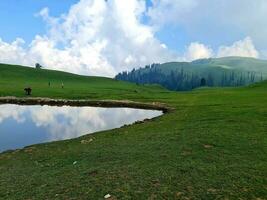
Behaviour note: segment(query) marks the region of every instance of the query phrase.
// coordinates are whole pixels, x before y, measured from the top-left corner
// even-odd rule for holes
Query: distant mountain
[[[189,90],[203,86],[215,87],[238,86],[246,85],[261,81],[267,78],[267,60],[261,60],[252,58],[238,57],[226,57],[222,58],[218,58],[202,59],[191,62],[172,62],[161,64],[156,64],[148,65],[143,68],[135,69],[129,72],[124,72],[120,73],[114,77],[118,80],[121,80],[133,82],[140,84],[160,84],[165,87],[172,90]]]

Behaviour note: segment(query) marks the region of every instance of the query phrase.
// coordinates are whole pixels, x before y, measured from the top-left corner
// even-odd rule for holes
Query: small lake
[[[141,120],[153,118],[162,115],[162,111],[145,110],[128,108],[110,108],[88,107],[75,107],[65,106],[61,107],[51,106],[30,106],[12,105],[8,104],[6,105],[0,105],[0,152],[7,150],[22,148],[34,144],[63,140],[74,138],[87,134],[110,129],[118,128],[124,125],[128,125]]]

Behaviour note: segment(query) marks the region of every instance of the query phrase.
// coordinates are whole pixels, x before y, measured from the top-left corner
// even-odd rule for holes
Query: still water
[[[157,111],[126,108],[109,108],[87,107],[75,107],[65,106],[61,107],[51,106],[31,106],[11,105],[0,105],[0,152],[7,150],[21,148],[29,145],[47,142],[75,138],[87,134],[99,131],[117,128],[127,124],[131,124],[136,121],[153,118],[161,115],[162,111]]]

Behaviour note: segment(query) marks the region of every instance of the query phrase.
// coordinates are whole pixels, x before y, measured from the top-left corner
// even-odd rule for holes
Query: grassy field
[[[93,77],[84,77],[65,73],[12,66],[0,65],[0,96],[24,96],[23,88],[30,85],[33,89],[33,96],[73,99],[122,99],[143,102],[163,102],[176,109],[159,118],[140,124],[94,134],[71,140],[33,146],[18,151],[8,152],[0,154],[0,199],[103,199],[105,194],[110,194],[113,199],[267,199],[267,86],[266,82],[242,88],[229,88],[201,89],[186,93],[170,92],[158,86],[140,86],[110,79]],[[93,142],[86,144],[80,142],[86,140],[92,138]],[[65,88],[61,89],[61,82],[64,82]],[[72,165],[74,161],[78,161],[76,165]],[[47,87],[50,80],[51,88]]]
[[[0,96],[16,95],[14,96],[25,97],[24,87],[31,87],[33,90],[32,96],[39,97],[64,98],[78,99],[82,98],[91,99],[107,99],[105,98],[115,99],[134,98],[139,91],[140,96],[149,96],[152,92],[153,94],[164,91],[164,89],[158,85],[146,87],[147,86],[138,86],[134,84],[126,82],[116,81],[112,79],[100,77],[90,77],[82,76],[56,71],[36,69],[32,68],[8,65],[0,65]],[[62,82],[64,85],[64,90],[61,89]],[[50,81],[50,88],[48,85]]]

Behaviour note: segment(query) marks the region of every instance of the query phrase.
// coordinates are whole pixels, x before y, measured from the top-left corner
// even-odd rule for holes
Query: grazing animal
[[[24,88],[24,90],[26,94],[27,95],[31,95],[32,90],[29,86],[28,88]]]

